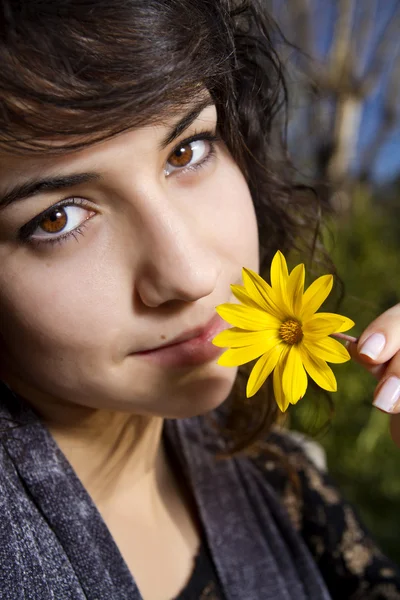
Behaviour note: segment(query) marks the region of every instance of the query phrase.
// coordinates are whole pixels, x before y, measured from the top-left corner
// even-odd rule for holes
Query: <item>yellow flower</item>
[[[333,275],[321,276],[304,291],[305,268],[303,264],[296,266],[289,275],[284,255],[279,251],[274,256],[271,267],[271,285],[250,269],[243,268],[243,286],[231,285],[232,293],[243,305],[227,303],[216,307],[218,314],[234,327],[218,334],[212,341],[216,346],[229,348],[219,357],[218,364],[225,366],[238,366],[258,358],[251,372],[247,385],[247,397],[253,396],[273,371],[273,383],[275,399],[282,412],[286,411],[288,405],[297,403],[305,394],[308,382],[307,374],[322,388],[331,392],[337,389],[336,379],[327,362],[342,363],[351,359],[347,349],[329,335],[346,331],[354,326],[354,322],[346,317],[330,313],[316,313],[331,291],[333,283]]]

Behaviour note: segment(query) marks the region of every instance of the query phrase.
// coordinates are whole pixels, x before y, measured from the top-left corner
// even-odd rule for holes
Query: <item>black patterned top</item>
[[[333,600],[400,600],[400,570],[378,548],[360,521],[355,511],[342,497],[328,475],[316,466],[302,446],[293,441],[290,433],[274,432],[270,437],[269,446],[277,454],[275,458],[265,450],[256,451],[252,457],[281,499],[296,530],[299,531],[317,564]],[[175,600],[225,600],[220,585],[207,545],[204,541],[196,558],[192,575],[186,587]],[[278,459],[279,455],[285,458],[299,478],[300,487],[296,494],[296,485],[288,475],[288,471]]]
[[[189,581],[187,585],[175,600],[225,600],[210,552],[207,543],[203,540],[198,553],[195,559],[193,571]]]
[[[180,465],[180,475],[193,493],[204,534],[204,542],[192,578],[181,599],[200,600],[377,600],[400,600],[400,570],[377,549],[350,506],[344,502],[328,477],[309,460],[303,448],[284,432],[270,434],[268,441],[276,455],[264,447],[250,456],[238,456],[224,460],[216,460],[216,453],[227,448],[207,416],[165,421],[165,438]],[[25,402],[0,390],[0,600],[19,600],[143,600],[135,580],[107,526],[92,499],[46,427]],[[300,494],[296,494],[295,485],[282,464],[287,461],[301,482]]]

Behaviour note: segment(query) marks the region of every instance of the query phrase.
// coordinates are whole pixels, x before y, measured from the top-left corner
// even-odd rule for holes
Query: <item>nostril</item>
[[[144,305],[153,308],[172,301],[187,302],[194,302],[213,293],[221,272],[221,265],[214,252],[195,238],[192,231],[187,228],[176,229],[172,232],[170,228],[166,228],[164,223],[164,228],[157,237],[153,235],[151,244],[148,239],[135,275],[135,286],[139,296]]]
[[[175,302],[194,302],[213,293],[217,284],[218,276],[216,272],[211,270],[193,273],[184,276],[181,270],[177,270],[172,273],[164,275],[160,273],[151,275],[148,272],[136,280],[136,292],[142,304],[150,308],[155,308],[168,303],[171,304]]]

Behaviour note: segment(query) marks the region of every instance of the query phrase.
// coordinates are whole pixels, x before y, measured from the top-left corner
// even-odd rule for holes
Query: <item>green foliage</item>
[[[347,499],[355,505],[363,520],[381,547],[391,558],[400,564],[400,451],[391,440],[388,429],[388,417],[371,406],[376,382],[372,376],[355,363],[350,362],[343,365],[332,365],[338,381],[338,392],[330,395],[334,408],[332,414],[326,397],[318,390],[311,388],[306,398],[293,408],[290,417],[292,427],[316,437],[326,450],[329,470]],[[384,311],[400,301],[400,282],[398,268],[400,249],[399,222],[394,206],[359,189],[354,192],[351,213],[338,218],[330,224],[330,253],[345,286],[345,297],[339,309],[333,306],[324,307],[352,318],[356,324],[354,330],[348,333],[358,336],[371,321]]]

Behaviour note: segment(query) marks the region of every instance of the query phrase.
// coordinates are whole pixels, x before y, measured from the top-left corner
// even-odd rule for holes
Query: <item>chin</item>
[[[165,407],[165,418],[186,418],[203,415],[216,409],[226,400],[231,392],[236,378],[237,368],[230,368],[228,369],[224,367],[224,372],[216,375],[195,381],[185,386],[185,391],[175,397],[175,402],[171,402],[170,406]]]

